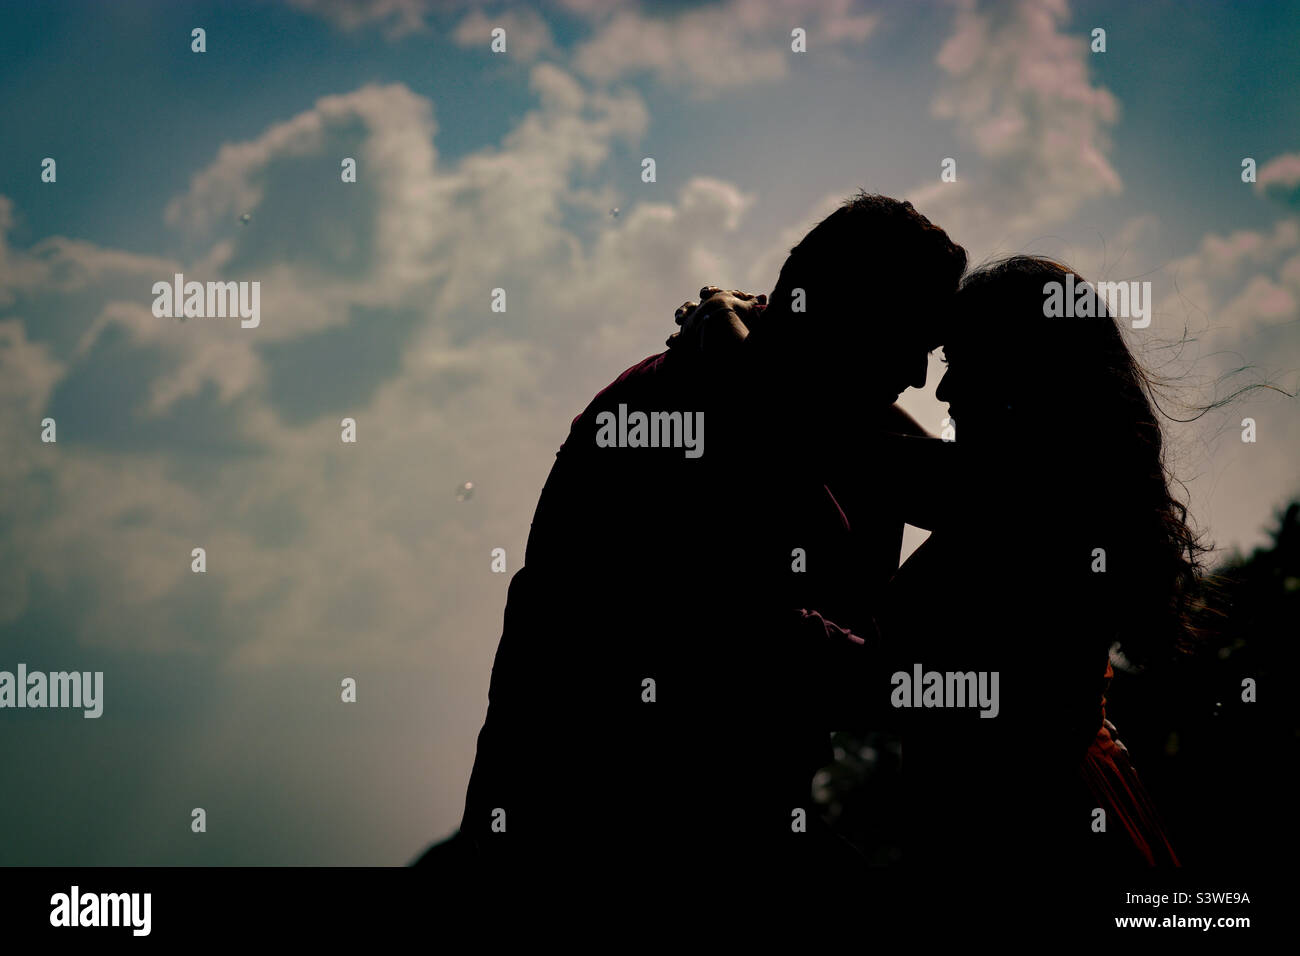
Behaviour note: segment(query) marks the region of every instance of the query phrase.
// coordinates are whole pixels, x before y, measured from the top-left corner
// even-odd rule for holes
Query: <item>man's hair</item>
[[[835,296],[840,303],[856,289],[882,305],[896,306],[954,293],[967,264],[967,252],[908,202],[861,191],[820,222],[790,251],[772,295],[773,305],[788,307],[794,288],[805,289],[808,312],[816,312],[820,301]]]

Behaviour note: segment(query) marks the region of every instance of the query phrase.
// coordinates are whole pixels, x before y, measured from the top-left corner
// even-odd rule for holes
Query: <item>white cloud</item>
[[[863,43],[876,29],[877,15],[865,12],[855,0],[826,0],[822,2],[771,2],[767,0],[730,0],[719,5],[690,9],[669,16],[653,11],[653,6],[622,8],[598,22],[596,33],[573,50],[574,69],[600,84],[643,73],[670,87],[684,87],[702,96],[787,77],[792,56],[826,56],[839,47]],[[808,53],[794,54],[791,50],[791,31],[798,26],[807,32]]]
[[[1206,234],[1194,252],[1171,263],[1165,270],[1176,289],[1162,304],[1158,312],[1176,326],[1186,321],[1193,327],[1211,335],[1216,344],[1232,343],[1256,333],[1261,327],[1300,318],[1296,305],[1300,292],[1300,271],[1294,263],[1300,248],[1300,220],[1286,219],[1278,221],[1271,231],[1238,230],[1226,235]]]
[[[1261,194],[1293,206],[1300,206],[1300,153],[1281,155],[1267,162],[1257,170],[1256,191]]]
[[[63,365],[51,357],[47,346],[29,341],[21,320],[0,321],[0,409],[4,410],[9,426],[6,430],[35,429],[36,413],[45,405],[53,386],[62,373]]]
[[[959,4],[953,32],[936,57],[944,75],[931,109],[937,118],[953,121],[956,138],[949,156],[957,160],[957,182],[939,181],[941,155],[933,157],[933,177],[908,195],[915,205],[981,258],[983,253],[1009,239],[1028,238],[1038,227],[1067,220],[1087,202],[1122,191],[1122,181],[1110,162],[1109,127],[1117,121],[1119,106],[1114,96],[1090,81],[1087,38],[1061,32],[1068,13],[1064,0],[981,7],[970,1]]]
[[[290,5],[307,13],[321,17],[346,33],[374,25],[382,26],[390,39],[397,39],[426,29],[426,16],[434,7],[432,0],[289,0]]]
[[[869,39],[880,19],[859,0],[726,0],[722,3],[666,12],[655,3],[630,0],[558,0],[542,11],[561,11],[585,20],[592,33],[565,52],[567,66],[599,86],[641,74],[702,97],[787,77],[791,55],[791,31],[798,26],[807,32],[808,56],[828,59]],[[464,14],[449,32],[459,46],[488,48],[491,29],[500,26],[507,30],[507,55],[514,62],[532,63],[540,57],[560,54],[547,19],[532,6],[513,3],[480,6],[469,0],[290,0],[292,5],[349,32],[378,25],[392,41],[430,29],[431,19]]]
[[[506,35],[506,49],[504,55],[512,62],[529,64],[542,55],[555,52],[555,45],[549,28],[544,19],[533,9],[522,8],[490,14],[480,9],[474,9],[456,26],[452,38],[461,47],[480,48],[485,52],[489,50],[493,29],[504,28]]]
[[[1294,395],[1300,386],[1300,221],[1285,218],[1268,230],[1238,230],[1224,235],[1206,234],[1191,253],[1168,264],[1153,278],[1166,293],[1158,297],[1151,331],[1131,334],[1138,355],[1168,383],[1161,388],[1162,406],[1181,419],[1206,402],[1227,397],[1242,388],[1266,382]],[[1168,424],[1172,467],[1186,479],[1193,512],[1218,546],[1247,549],[1262,542],[1265,519],[1271,508],[1300,493],[1294,466],[1300,443],[1300,416],[1296,415],[1296,400],[1271,389],[1255,389],[1188,425]],[[1255,420],[1257,439],[1253,444],[1240,440],[1244,418]]]
[[[450,678],[475,688],[487,680],[506,577],[489,574],[489,549],[506,546],[511,570],[517,568],[532,506],[568,422],[595,392],[636,359],[660,348],[682,293],[738,267],[724,254],[753,198],[717,179],[690,179],[675,196],[630,206],[617,221],[592,204],[614,145],[641,137],[648,121],[639,97],[593,90],[552,65],[540,64],[530,77],[537,104],[500,143],[445,166],[437,162],[432,104],[400,85],[367,87],[319,102],[247,143],[226,144],[167,209],[167,221],[201,246],[193,262],[143,257],[56,237],[22,253],[0,233],[0,256],[15,299],[0,311],[0,356],[29,370],[5,381],[24,417],[9,427],[31,433],[52,393],[101,367],[110,332],[126,354],[162,357],[126,415],[132,432],[209,401],[232,435],[260,450],[256,455],[219,455],[200,496],[188,483],[192,447],[86,444],[100,426],[83,398],[62,413],[53,516],[22,520],[10,540],[22,543],[21,575],[40,575],[57,591],[90,579],[96,586],[77,598],[87,617],[81,639],[132,650],[182,650],[201,640],[175,626],[176,610],[196,592],[188,554],[197,543],[209,549],[209,571],[201,586],[221,595],[219,615],[205,624],[224,636],[217,654],[232,668],[270,669],[309,653],[318,665],[365,655],[378,664],[446,657]],[[277,373],[326,402],[345,382],[294,371],[298,348],[347,325],[358,309],[405,311],[416,318],[392,365],[341,411],[295,419],[276,403]],[[178,271],[196,279],[255,278],[263,282],[262,325],[254,331],[208,319],[180,323],[152,317],[150,285]],[[338,267],[317,207],[362,186],[371,190],[362,209],[339,211],[357,240],[356,271]],[[58,346],[32,342],[24,332],[56,315],[72,325]],[[301,188],[304,170],[321,170],[299,219],[282,214],[283,197]],[[345,139],[358,150],[359,183],[338,183],[338,150]],[[338,420],[347,413],[360,423],[356,447],[340,443]],[[508,313],[489,312],[490,289],[508,288]],[[471,502],[456,502],[453,489],[467,478],[479,487]],[[37,466],[11,459],[20,487]],[[107,614],[98,602],[119,599],[130,614]],[[364,373],[344,356],[339,370],[347,380]],[[112,389],[99,400],[105,414],[122,401]],[[273,369],[263,348],[288,349]],[[246,207],[255,215],[246,228],[233,220]],[[375,338],[392,338],[395,329],[376,326]]]

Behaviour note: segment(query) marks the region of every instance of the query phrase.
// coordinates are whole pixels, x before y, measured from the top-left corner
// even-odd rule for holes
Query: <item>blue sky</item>
[[[1299,4],[766,2],[487,4],[335,0],[197,4],[126,2],[9,4],[0,9],[0,409],[0,668],[105,670],[105,717],[6,712],[22,731],[0,735],[9,780],[0,801],[0,863],[401,863],[458,821],[509,577],[489,572],[490,549],[503,546],[516,570],[537,495],[571,417],[620,370],[660,348],[675,306],[705,283],[769,290],[786,248],[858,186],[913,200],[979,260],[1024,250],[1062,256],[1088,277],[1152,280],[1158,306],[1152,329],[1129,340],[1143,360],[1177,379],[1172,401],[1208,399],[1218,378],[1241,364],[1295,393],[1300,360]],[[1224,549],[1259,544],[1272,511],[1295,493],[1300,430],[1293,401],[1262,392],[1187,427],[1170,425],[1171,468],[1187,485],[1193,516]],[[261,282],[260,327],[154,319],[150,285],[179,271],[197,279]],[[940,429],[936,363],[927,387],[903,399],[925,426]],[[189,833],[193,806],[209,809],[210,833]],[[358,419],[358,445],[339,443],[341,417]],[[358,679],[358,704],[338,702],[341,677]],[[342,156],[358,158],[358,183],[340,182]],[[209,572],[190,573],[192,547],[208,549]],[[505,315],[487,309],[493,287],[510,293]],[[791,28],[808,30],[808,53],[790,52]],[[1092,27],[1107,29],[1107,52],[1088,52]],[[38,441],[45,415],[58,421],[57,444]],[[490,29],[507,28],[507,53],[490,52]],[[957,158],[958,182],[939,182],[942,158]],[[1257,159],[1259,183],[1241,182],[1241,158]],[[1242,417],[1258,420],[1258,442],[1239,441]],[[191,28],[207,30],[207,53],[190,52]],[[657,183],[640,181],[642,157],[656,158]],[[40,181],[45,156],[57,159],[57,183]],[[1171,362],[1164,341],[1195,337]],[[469,502],[453,494],[463,480],[477,485]]]
[[[280,3],[7,3],[0,45],[0,83],[13,92],[0,106],[10,145],[0,157],[0,178],[22,214],[15,242],[61,233],[143,252],[165,252],[175,239],[157,228],[163,206],[225,142],[248,139],[323,95],[373,82],[400,82],[435,101],[440,113],[457,118],[439,132],[439,151],[448,160],[498,142],[532,103],[525,70],[493,62],[449,37],[462,12],[430,13],[427,28],[387,41],[381,26],[341,32],[326,21]],[[1073,3],[1063,24],[1080,35],[1096,24],[1108,29],[1109,54],[1090,58],[1091,75],[1123,103],[1123,118],[1114,130],[1114,161],[1128,188],[1179,227],[1259,226],[1276,214],[1263,205],[1238,203],[1233,191],[1207,188],[1238,162],[1245,147],[1267,158],[1294,148],[1292,131],[1300,126],[1300,101],[1279,93],[1279,78],[1297,75],[1300,7],[1294,4],[1156,3],[1139,4]],[[807,101],[799,83],[784,83],[718,99],[684,102],[680,92],[643,84],[652,117],[647,140],[684,145],[712,132],[743,141],[785,142],[787,148],[692,158],[692,171],[758,185],[804,155],[797,135],[773,136],[772,114],[791,114]],[[838,76],[830,97],[844,118],[894,122],[925,101],[933,85],[920,75],[946,37],[947,4],[923,3],[914,8],[881,6],[886,15],[861,62]],[[73,176],[52,196],[30,172],[32,151],[58,155]],[[583,19],[554,4],[545,13],[559,44],[570,45],[593,32]],[[825,150],[828,175],[861,175],[861,155],[849,148]],[[202,24],[213,39],[208,56],[190,54],[187,33]],[[860,144],[861,129],[844,128],[844,144]],[[907,141],[909,151],[930,146],[921,138]],[[819,75],[814,63],[791,76]],[[881,171],[902,174],[907,166],[897,163]]]

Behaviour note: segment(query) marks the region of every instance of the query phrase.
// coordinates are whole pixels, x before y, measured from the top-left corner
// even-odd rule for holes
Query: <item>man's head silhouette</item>
[[[925,385],[928,352],[940,346],[941,313],[948,308],[967,263],[966,251],[906,202],[861,191],[816,225],[791,251],[747,346],[760,354],[763,364],[779,366],[781,392],[796,406],[837,420],[890,406],[905,388]]]

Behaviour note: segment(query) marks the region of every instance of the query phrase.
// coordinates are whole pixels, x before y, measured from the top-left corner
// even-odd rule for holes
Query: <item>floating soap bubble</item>
[[[456,497],[458,501],[465,501],[473,496],[474,488],[474,483],[471,481],[465,481],[457,488]]]
[[[245,212],[239,217],[241,224],[246,225],[250,222],[252,217],[250,213]]]

